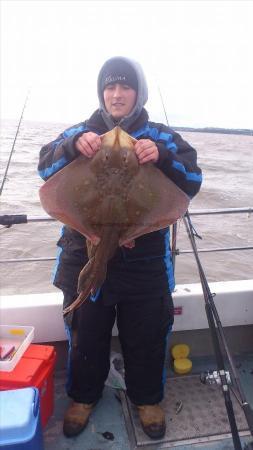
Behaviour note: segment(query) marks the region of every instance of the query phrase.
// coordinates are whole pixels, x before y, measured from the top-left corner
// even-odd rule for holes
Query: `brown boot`
[[[162,408],[157,404],[153,405],[149,405],[137,406],[138,411],[141,424],[144,431],[150,438],[155,439],[160,439],[164,437],[166,431],[165,414]]]
[[[64,419],[63,428],[63,432],[66,437],[72,437],[76,436],[82,432],[88,423],[90,414],[91,414],[94,404],[88,404],[73,402],[68,408],[65,414]]]

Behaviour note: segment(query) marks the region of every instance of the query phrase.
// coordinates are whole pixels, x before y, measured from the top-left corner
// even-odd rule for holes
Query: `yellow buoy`
[[[184,344],[177,344],[173,346],[171,350],[172,356],[174,359],[178,359],[187,358],[190,352],[190,349],[188,345]]]
[[[192,368],[192,362],[190,359],[186,358],[181,358],[179,359],[175,359],[174,362],[174,371],[178,374],[186,374],[190,372]]]

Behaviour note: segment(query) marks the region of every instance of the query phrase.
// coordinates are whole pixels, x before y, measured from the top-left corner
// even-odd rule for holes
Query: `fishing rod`
[[[239,380],[232,357],[229,351],[224,334],[220,319],[213,300],[213,296],[211,292],[202,266],[198,254],[198,252],[195,240],[195,236],[201,237],[196,232],[191,222],[188,210],[183,218],[198,268],[205,304],[206,313],[214,347],[218,369],[218,374],[219,382],[222,386],[222,390],[224,398],[234,446],[235,450],[241,450],[242,448],[232,403],[229,390],[229,375],[225,369],[224,359],[221,349],[220,341],[221,341],[226,352],[231,369],[238,392],[241,397],[241,405],[252,436],[253,436],[253,412],[245,396],[241,386]],[[176,239],[177,229],[175,226],[172,230],[172,242],[174,250],[176,250]],[[158,87],[165,116],[168,127],[169,125],[167,115],[161,92],[162,91]],[[244,448],[249,450],[253,450],[253,441],[246,444]]]
[[[211,292],[201,263],[198,254],[198,252],[195,240],[196,232],[192,224],[189,213],[188,211],[183,218],[198,268],[203,292],[204,296],[206,313],[212,338],[217,362],[218,370],[215,375],[222,387],[226,408],[231,430],[234,447],[237,450],[242,449],[238,429],[236,424],[234,412],[229,390],[230,378],[229,374],[225,369],[225,365],[220,343],[223,345],[231,370],[233,376],[233,380],[239,394],[240,398],[239,402],[244,412],[246,420],[248,424],[251,435],[253,436],[253,411],[245,396],[231,355],[226,341],[223,329],[213,298],[214,296]],[[202,375],[202,382],[213,382],[214,375],[207,374],[209,375]],[[250,442],[245,445],[244,449],[253,449],[253,442]]]
[[[163,108],[164,113],[166,120],[167,125],[169,126],[169,123],[166,110],[163,100],[162,94],[159,86],[158,85],[158,89],[160,96],[161,101]]]
[[[2,193],[5,182],[6,181],[9,168],[14,151],[16,142],[19,132],[20,127],[22,122],[23,116],[25,110],[29,95],[29,90],[28,90],[23,107],[21,114],[16,132],[12,146],[9,156],[5,171],[1,185],[0,190],[0,195],[1,197]]]
[[[172,263],[173,271],[174,275],[175,275],[176,257],[177,251],[176,246],[177,236],[178,226],[176,221],[173,225],[172,223],[172,230],[171,237],[172,235],[171,244]],[[159,84],[157,87],[160,97],[167,125],[168,127],[169,125],[169,123],[167,114],[160,87],[159,88]]]

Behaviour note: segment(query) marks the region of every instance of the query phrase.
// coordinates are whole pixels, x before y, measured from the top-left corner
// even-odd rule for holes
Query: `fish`
[[[189,197],[171,180],[151,162],[140,164],[134,149],[136,140],[118,126],[101,136],[101,146],[93,158],[89,158],[82,154],[47,180],[39,191],[41,205],[50,216],[81,233],[86,239],[88,262],[80,272],[78,280],[78,297],[67,307],[63,311],[64,316],[79,307],[91,294],[95,294],[105,281],[108,261],[112,258],[119,246],[127,246],[131,247],[134,240],[142,235],[168,227],[185,214],[189,204]]]

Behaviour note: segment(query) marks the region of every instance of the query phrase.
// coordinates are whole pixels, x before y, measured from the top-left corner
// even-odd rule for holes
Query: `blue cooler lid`
[[[32,440],[35,434],[39,416],[39,393],[37,388],[31,387],[14,390],[0,391],[0,447],[6,445],[21,443]]]

